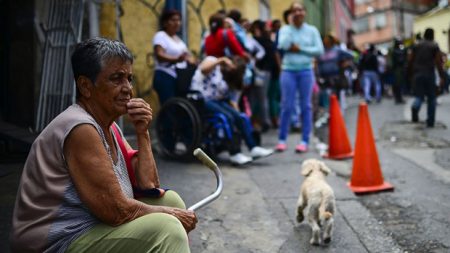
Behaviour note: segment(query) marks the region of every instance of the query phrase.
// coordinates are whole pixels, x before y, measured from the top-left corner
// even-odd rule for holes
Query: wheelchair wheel
[[[200,146],[202,131],[202,123],[199,115],[194,106],[187,100],[183,98],[171,98],[162,107],[157,118],[155,127],[160,149],[164,155],[170,158],[185,160],[191,158],[194,149]]]

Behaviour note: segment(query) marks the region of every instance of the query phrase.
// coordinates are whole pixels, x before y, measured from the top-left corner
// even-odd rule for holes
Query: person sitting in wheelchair
[[[222,113],[237,132],[229,142],[228,149],[231,163],[237,165],[242,165],[250,162],[255,159],[268,156],[272,154],[274,150],[258,147],[252,134],[252,128],[247,116],[239,112],[238,100],[243,84],[243,78],[246,62],[242,57],[234,56],[231,58],[223,57],[217,58],[213,56],[207,56],[200,64],[193,77],[191,84],[191,90],[200,92],[204,98],[205,106],[206,111],[212,113]],[[250,157],[241,153],[240,144],[240,136],[242,136],[250,152]]]

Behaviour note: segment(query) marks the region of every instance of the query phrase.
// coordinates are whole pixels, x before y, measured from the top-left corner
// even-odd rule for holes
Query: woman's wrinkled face
[[[291,11],[292,19],[294,23],[303,23],[305,19],[306,13],[306,11],[303,5],[299,3],[296,3],[292,5]]]
[[[113,116],[119,116],[127,113],[127,104],[132,97],[132,81],[133,77],[132,72],[132,63],[129,61],[124,61],[119,58],[113,58],[103,63],[102,69],[97,77],[92,94],[92,99],[96,99],[96,103],[103,111],[108,112]]]
[[[181,17],[178,15],[174,15],[169,18],[169,19],[165,21],[164,26],[164,30],[170,34],[174,34],[180,31],[181,27]]]

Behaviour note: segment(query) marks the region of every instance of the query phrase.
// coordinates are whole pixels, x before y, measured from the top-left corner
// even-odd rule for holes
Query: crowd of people
[[[235,117],[227,116],[241,134],[250,149],[255,146],[248,129],[243,128],[237,119],[238,112],[245,112],[255,130],[263,133],[271,128],[279,130],[278,142],[274,149],[279,152],[287,150],[287,139],[290,131],[301,125],[301,137],[294,149],[297,153],[307,152],[314,120],[327,110],[329,94],[334,94],[338,97],[342,111],[346,109],[346,95],[361,95],[368,104],[375,102],[380,103],[383,97],[393,96],[395,104],[403,104],[405,95],[418,96],[412,110],[413,121],[417,121],[416,117],[425,92],[417,90],[418,85],[412,85],[417,78],[413,73],[418,74],[416,64],[423,63],[425,59],[417,60],[412,59],[420,45],[419,40],[414,46],[406,47],[400,39],[395,39],[390,50],[379,49],[371,43],[363,50],[358,50],[353,43],[344,44],[331,34],[321,35],[315,27],[305,21],[307,11],[304,5],[296,1],[283,14],[284,24],[279,20],[247,20],[237,8],[229,11],[220,10],[210,16],[208,29],[202,39],[200,53],[196,61],[201,74],[211,74],[200,85],[198,77],[193,79],[191,89],[201,91],[207,98],[214,97],[215,102],[221,106],[214,111],[223,111],[226,106],[234,109]],[[153,42],[157,65],[153,85],[160,97],[161,104],[168,99],[167,88],[174,94],[175,88],[176,70],[182,68],[181,64],[192,63],[193,57],[175,31],[181,27],[181,13],[169,9],[161,17],[162,30],[155,35]],[[213,62],[223,70],[239,58],[245,62],[239,75],[233,74],[243,80],[226,81],[220,71],[203,71],[205,62]],[[253,160],[238,152],[236,147],[230,147],[231,160],[235,164],[243,164]],[[442,85],[448,91],[448,76],[438,66],[443,66],[442,61],[429,63],[438,71]],[[271,150],[262,148],[263,152],[259,157],[271,154]],[[434,118],[431,114],[428,126],[434,126]],[[432,99],[427,99],[430,108],[433,109]]]

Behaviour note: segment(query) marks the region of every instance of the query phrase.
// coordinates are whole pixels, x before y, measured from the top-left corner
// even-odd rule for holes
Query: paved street
[[[443,96],[437,110],[437,126],[433,129],[424,128],[424,123],[410,124],[409,104],[395,106],[392,100],[386,99],[380,104],[369,104],[370,117],[384,179],[395,186],[395,191],[361,196],[355,196],[346,185],[351,174],[352,160],[338,161],[324,160],[334,172],[328,177],[337,197],[337,209],[334,236],[329,246],[314,247],[309,245],[311,230],[305,223],[297,224],[295,220],[296,203],[301,182],[300,165],[304,159],[312,157],[319,158],[318,151],[312,148],[307,154],[294,154],[293,148],[300,137],[298,133],[290,134],[288,151],[259,160],[243,168],[232,167],[225,161],[219,161],[224,177],[224,192],[218,200],[197,212],[199,220],[196,230],[190,234],[191,252],[225,252],[229,253],[264,252],[356,252],[450,252],[450,218],[449,214],[450,204],[450,128],[450,95]],[[185,163],[165,160],[157,157],[162,184],[180,193],[188,206],[215,190],[214,174],[197,162]],[[9,232],[9,222],[21,167],[21,161],[13,164],[0,165],[4,175],[0,179],[0,209],[1,213],[0,232],[0,252],[8,252],[6,239]],[[359,97],[351,97],[345,116],[349,137],[354,145]],[[272,147],[277,143],[277,132],[272,130],[263,137],[263,146]],[[421,120],[425,119],[426,106],[421,109]]]

